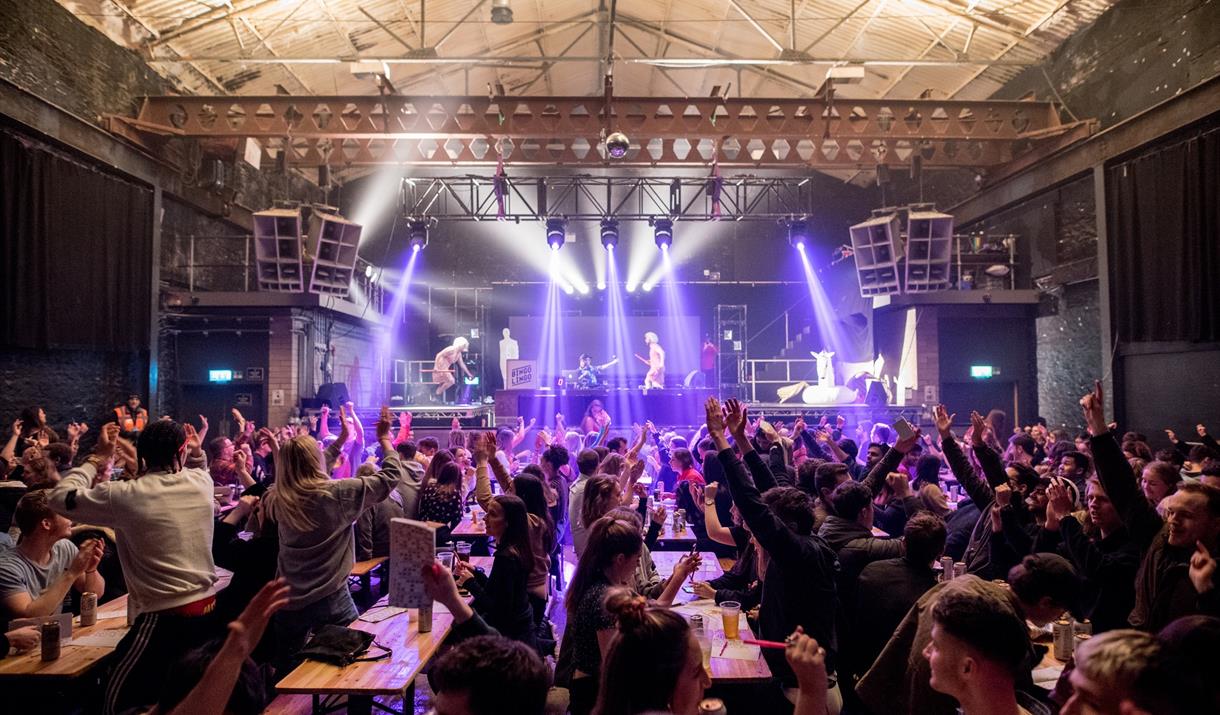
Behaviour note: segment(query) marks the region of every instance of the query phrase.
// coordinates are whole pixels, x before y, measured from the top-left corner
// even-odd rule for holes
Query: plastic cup
[[[739,624],[741,609],[741,603],[732,601],[724,601],[720,605],[723,629],[726,639],[735,640],[739,639]]]
[[[453,551],[441,551],[436,554],[437,560],[448,570],[452,571],[454,567],[454,561],[455,555]]]
[[[471,545],[469,542],[460,541],[456,543],[456,552],[457,558],[463,562],[470,563]]]

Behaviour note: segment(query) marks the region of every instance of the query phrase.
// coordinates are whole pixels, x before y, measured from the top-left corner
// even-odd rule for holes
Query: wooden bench
[[[311,715],[313,708],[311,695],[279,695],[272,700],[264,711],[262,715]]]
[[[373,572],[381,567],[388,561],[388,557],[378,557],[362,561],[354,563],[349,575],[349,580],[357,582],[360,584],[365,593],[371,595],[371,577]],[[383,568],[382,580],[381,581],[382,586],[381,590],[385,591],[385,585],[386,575]]]

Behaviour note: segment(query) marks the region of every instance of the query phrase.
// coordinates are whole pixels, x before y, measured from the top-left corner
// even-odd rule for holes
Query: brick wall
[[[9,426],[23,408],[34,405],[44,406],[49,424],[60,430],[70,421],[84,421],[97,429],[113,407],[126,399],[131,392],[142,392],[146,383],[147,360],[145,355],[74,350],[37,351],[27,350],[0,349],[0,423],[7,439]],[[93,431],[85,443],[92,445]]]

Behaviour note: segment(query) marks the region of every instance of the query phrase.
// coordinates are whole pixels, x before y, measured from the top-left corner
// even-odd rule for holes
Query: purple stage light
[[[824,341],[822,350],[830,350],[842,355],[841,348],[845,343],[838,327],[837,316],[816,273],[807,251],[802,244],[796,244],[810,295],[815,320],[819,333]]]
[[[390,368],[395,347],[398,345],[399,331],[404,322],[403,315],[417,261],[420,254],[420,245],[413,245],[405,267],[402,272],[397,286],[392,294],[391,307],[388,315],[390,328],[382,332],[378,346],[378,358],[381,369],[378,375],[388,375],[392,372]]]

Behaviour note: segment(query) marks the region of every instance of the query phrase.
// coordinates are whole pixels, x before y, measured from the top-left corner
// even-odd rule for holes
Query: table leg
[[[349,695],[347,703],[347,712],[351,715],[371,715],[373,703],[372,697]]]

